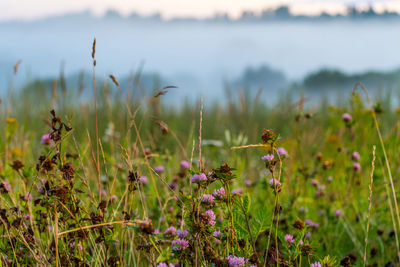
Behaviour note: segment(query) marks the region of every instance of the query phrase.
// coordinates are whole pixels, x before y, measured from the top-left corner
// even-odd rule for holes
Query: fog
[[[223,92],[223,82],[235,79],[240,76],[245,67],[265,64],[282,71],[292,80],[300,80],[305,74],[323,67],[334,67],[350,73],[368,70],[390,70],[400,66],[400,34],[400,20],[330,21],[306,21],[245,23],[229,22],[168,22],[113,18],[104,19],[77,15],[32,22],[13,22],[0,24],[0,91],[4,92],[10,83],[13,64],[22,58],[21,72],[17,79],[20,83],[27,78],[58,76],[63,61],[66,74],[73,74],[81,70],[91,71],[91,48],[93,37],[97,37],[97,72],[99,76],[108,76],[111,72],[118,77],[126,76],[131,70],[136,70],[142,63],[144,72],[157,72],[171,84],[181,87],[182,94],[195,95],[220,96]]]

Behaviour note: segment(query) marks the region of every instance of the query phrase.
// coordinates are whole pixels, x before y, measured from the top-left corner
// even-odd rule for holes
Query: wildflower
[[[191,180],[192,183],[197,183],[201,181],[206,181],[207,179],[206,175],[203,173],[199,174],[194,174]]]
[[[202,202],[205,203],[211,203],[215,200],[214,199],[213,195],[209,194],[204,194],[202,198]]]
[[[274,155],[272,154],[268,154],[262,157],[262,159],[263,161],[268,162],[272,161],[274,159]]]
[[[311,254],[312,254],[312,246],[308,244],[305,244],[305,245],[301,247],[301,252],[303,256],[307,256]]]
[[[313,228],[319,228],[319,224],[311,221],[311,220],[306,219],[304,222],[306,223],[304,224],[311,226]]]
[[[206,223],[212,226],[215,225],[216,221],[215,222],[216,217],[213,211],[212,210],[208,210],[203,213],[202,212],[202,216]]]
[[[168,184],[168,185],[171,190],[175,190],[177,186],[177,183],[173,181],[172,182]]]
[[[139,229],[143,232],[147,234],[153,234],[155,232],[152,224],[152,221],[147,218],[144,221],[139,223]]]
[[[220,189],[215,189],[212,195],[215,197],[213,198],[219,199],[223,199],[225,195],[225,190],[222,186]]]
[[[352,120],[352,116],[350,114],[346,113],[345,112],[342,116],[343,121],[347,123],[350,123]]]
[[[76,242],[71,242],[70,244],[69,242],[69,247],[72,249],[74,249],[76,244],[74,243]],[[83,246],[82,245],[78,243],[78,245],[77,246],[79,251],[82,251],[83,250]]]
[[[157,265],[157,267],[168,267],[168,265],[167,264],[163,262],[159,262]]]
[[[264,129],[264,131],[261,137],[261,138],[263,142],[263,143],[267,143],[274,142],[276,139],[276,135],[272,130],[268,130]]]
[[[112,195],[110,199],[111,199],[112,202],[116,202],[118,199],[118,198],[116,195]]]
[[[326,179],[330,182],[333,181],[333,177],[331,176],[330,176]]]
[[[181,238],[174,240],[172,242],[171,248],[172,246],[172,250],[179,251],[185,250],[185,249],[189,247],[189,242],[183,239],[179,239]]]
[[[354,162],[356,163],[353,163],[353,169],[355,172],[359,172],[361,168],[361,166],[358,162]]]
[[[163,170],[165,170],[163,166],[157,166],[154,170],[155,172],[159,174],[163,172],[165,171]]]
[[[302,230],[304,227],[304,222],[299,218],[298,218],[294,221],[293,225],[294,227],[300,230]]]
[[[0,183],[0,192],[3,193],[8,193],[10,191],[11,187],[9,183],[7,182],[9,181],[4,180],[4,181]]]
[[[229,267],[238,267],[245,266],[245,259],[242,257],[240,257],[229,255],[228,258],[227,257]]]
[[[287,157],[289,156],[287,151],[284,149],[286,148],[280,147],[277,149],[277,151],[281,158],[282,157]]]
[[[289,245],[289,247],[294,243],[294,239],[292,235],[288,234],[287,235],[286,234],[284,238],[285,240]]]
[[[252,185],[252,181],[250,180],[246,180],[245,183],[246,186],[249,187]]]
[[[340,217],[344,215],[344,212],[340,209],[339,209],[335,211],[335,215],[336,217]]]
[[[168,237],[171,236],[176,235],[176,228],[171,226],[172,227],[167,228],[167,229],[164,233],[164,235]]]
[[[180,168],[181,170],[185,170],[190,168],[190,163],[186,161],[181,161],[180,164]]]
[[[144,152],[146,156],[150,156],[152,153],[150,148],[146,148],[145,147]]]
[[[148,182],[148,178],[145,176],[141,176],[139,179],[139,183],[143,185],[147,184]]]
[[[25,196],[20,195],[21,199],[25,201],[32,201],[33,199],[32,195],[28,192],[24,195]]]
[[[308,211],[307,208],[306,208],[303,206],[302,205],[299,209],[300,214],[301,213],[304,213]]]
[[[233,195],[237,195],[238,194],[239,195],[243,193],[243,189],[241,188],[237,188],[239,189],[232,190],[231,194]]]
[[[182,229],[178,229],[177,232],[177,236],[182,239],[186,237],[189,233],[189,231],[185,229],[181,230]]]
[[[220,230],[217,230],[213,232],[213,236],[216,237],[220,237],[222,234]]]
[[[311,183],[315,188],[318,184],[318,180],[314,179],[311,181]]]
[[[357,152],[353,152],[351,156],[351,159],[354,161],[358,162],[360,159],[360,154]]]
[[[218,245],[221,244],[221,240],[217,239],[216,240],[215,238],[214,243]]]
[[[272,187],[276,187],[274,186],[279,187],[281,186],[281,183],[276,179],[272,178],[269,182],[269,185]]]
[[[319,262],[315,262],[311,264],[310,267],[322,267],[321,263]]]
[[[49,145],[53,142],[52,141],[50,134],[46,134],[41,137],[41,142],[39,142],[43,145]]]

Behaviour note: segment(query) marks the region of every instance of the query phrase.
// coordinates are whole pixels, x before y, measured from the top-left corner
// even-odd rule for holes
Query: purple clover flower
[[[76,248],[75,247],[75,242],[71,242],[70,244],[69,242],[69,247],[72,249]],[[82,245],[78,243],[78,245],[77,246],[79,251],[82,251],[83,250],[83,246]]]
[[[141,176],[139,179],[139,183],[141,183],[143,185],[148,183],[148,178],[145,176]]]
[[[344,215],[344,212],[340,209],[339,209],[335,211],[335,215],[336,217],[340,217]]]
[[[361,166],[358,162],[354,162],[352,167],[355,172],[359,172],[361,170]]]
[[[181,170],[185,170],[190,168],[190,163],[186,161],[181,161],[180,164],[180,168]]]
[[[269,185],[272,187],[276,187],[274,186],[279,187],[281,186],[281,183],[276,179],[272,178],[269,182]]]
[[[289,156],[287,151],[284,149],[286,148],[280,147],[277,149],[277,151],[281,158],[282,157],[287,157]]]
[[[39,142],[43,145],[50,145],[52,142],[52,138],[51,140],[50,134],[46,134],[41,137],[41,142]]]
[[[9,181],[4,180],[1,184],[4,190],[4,191],[9,192],[11,189],[11,187],[9,183],[7,182]]]
[[[167,237],[176,235],[176,228],[172,226],[168,228],[167,228],[165,232],[164,233],[165,237],[166,235]]]
[[[225,195],[225,190],[222,186],[220,189],[215,189],[212,195],[213,195],[215,199],[223,199]]]
[[[351,156],[351,159],[354,161],[358,162],[360,159],[360,154],[357,152],[353,152]]]
[[[274,155],[272,154],[266,154],[268,155],[264,155],[262,158],[263,161],[268,162],[272,161],[274,159]]]
[[[215,225],[216,221],[215,222],[216,218],[216,217],[213,211],[212,210],[208,210],[203,213],[202,214],[203,217],[207,224],[211,225],[211,226]]]
[[[289,247],[294,243],[294,239],[292,235],[288,234],[286,234],[284,238],[285,240],[289,245]]]
[[[172,249],[172,250],[176,251],[180,251],[184,250],[189,247],[189,242],[183,239],[182,239],[178,238],[180,239],[173,240],[171,245]]]
[[[343,121],[347,123],[350,123],[352,120],[352,116],[350,114],[346,113],[345,112],[342,116]]]
[[[219,238],[222,234],[220,230],[217,230],[213,232],[213,236],[218,238],[218,236]]]
[[[234,195],[238,194],[242,194],[243,193],[243,189],[241,188],[236,189],[232,190],[231,194]]]
[[[311,264],[310,267],[322,267],[321,263],[319,262],[315,262]]]
[[[175,190],[177,187],[177,183],[173,181],[167,185],[171,188],[169,189]]]
[[[210,194],[204,194],[202,198],[202,202],[205,203],[212,203],[214,200],[214,196]]]
[[[207,176],[203,173],[199,174],[194,174],[191,180],[192,183],[197,183],[201,181],[207,181]]]
[[[164,172],[165,169],[164,166],[157,166],[154,170],[155,172],[159,174],[163,172]]]
[[[238,267],[245,266],[245,261],[244,257],[240,257],[229,255],[227,259],[229,267]]]
[[[313,228],[319,228],[319,224],[312,221],[308,219],[307,218],[304,222],[306,223],[304,224],[311,226]]]
[[[177,236],[182,239],[186,237],[187,235],[188,237],[189,231],[185,229],[182,229],[184,230],[179,229],[177,231]]]

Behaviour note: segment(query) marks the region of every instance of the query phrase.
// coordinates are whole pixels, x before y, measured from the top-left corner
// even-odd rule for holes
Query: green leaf
[[[138,227],[134,226],[126,226],[125,229],[132,230],[137,231],[135,232],[140,232],[140,229]]]
[[[243,206],[246,213],[248,213],[250,209],[251,200],[249,196],[248,195],[247,193],[242,199]]]
[[[271,215],[268,211],[267,209],[259,209],[259,211],[251,222],[251,228],[252,234],[255,240],[257,240],[258,236],[267,229],[271,220]]]

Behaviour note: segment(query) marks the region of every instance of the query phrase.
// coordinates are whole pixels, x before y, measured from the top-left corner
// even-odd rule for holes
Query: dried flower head
[[[261,138],[263,142],[263,143],[267,144],[268,143],[273,143],[275,141],[276,137],[276,135],[272,130],[268,130],[264,129],[264,131],[261,137]]]

